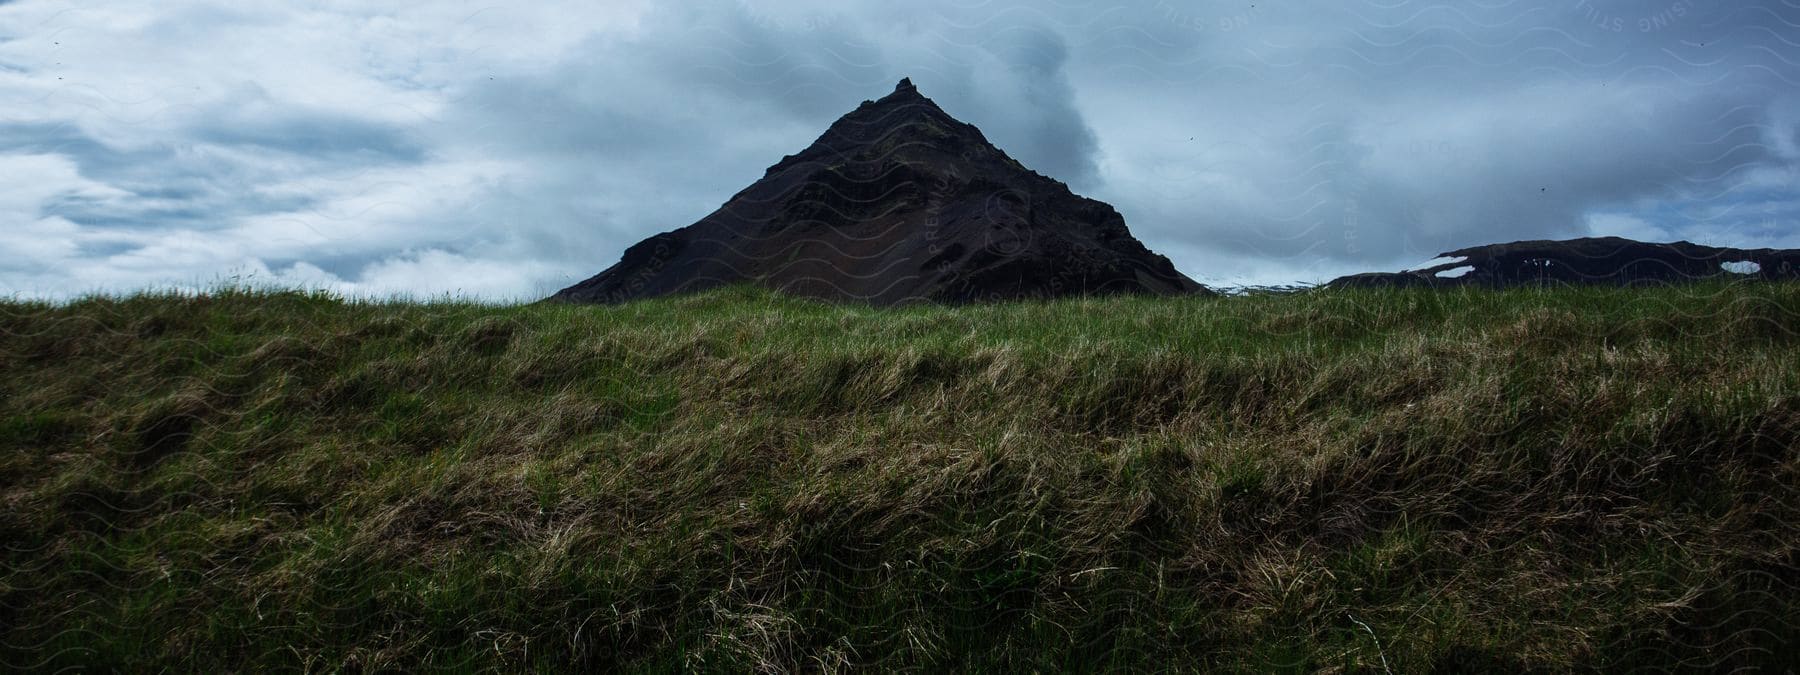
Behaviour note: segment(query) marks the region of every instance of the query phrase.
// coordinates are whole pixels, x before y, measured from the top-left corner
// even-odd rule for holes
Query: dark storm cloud
[[[997,32],[983,46],[1008,66],[1008,72],[1021,83],[1021,97],[1015,101],[1033,114],[1012,116],[1019,124],[1003,124],[1010,133],[997,137],[1004,145],[1008,138],[1015,140],[1012,151],[1032,161],[1028,165],[1080,188],[1093,185],[1097,179],[1097,143],[1094,133],[1074,105],[1074,93],[1064,70],[1069,57],[1068,47],[1060,35],[1047,29],[1033,26],[1023,26]]]
[[[48,263],[0,265],[0,287],[52,295],[100,284],[123,288],[203,278],[228,268],[356,292],[464,290],[491,298],[529,297],[604,268],[637,239],[697,220],[863,100],[883,96],[902,75],[1026,165],[1118,207],[1138,235],[1195,277],[1216,283],[1306,280],[1415,262],[1440,250],[1509,239],[1610,234],[1722,244],[1800,246],[1793,220],[1800,211],[1800,8],[1790,3],[1580,0],[1498,3],[952,2],[854,6],[824,1],[620,3],[597,5],[387,9],[344,2],[330,9],[93,3],[71,13],[51,2],[17,2],[0,9],[0,80],[0,168],[17,187],[0,199],[0,217],[20,223],[0,243]]]
[[[1492,6],[1348,3],[1275,7],[1220,15],[1164,6],[1165,26],[1140,34],[1119,25],[1092,31],[1097,52],[1080,79],[1122,101],[1131,92],[1161,89],[1154,111],[1090,110],[1090,120],[1135,160],[1112,172],[1102,195],[1118,204],[1147,239],[1194,252],[1184,266],[1198,276],[1260,276],[1253,268],[1291,270],[1310,277],[1401,262],[1449,248],[1517,238],[1578,236],[1595,232],[1594,223],[1635,222],[1638,235],[1756,245],[1772,240],[1739,222],[1701,221],[1692,213],[1740,197],[1755,184],[1792,171],[1792,159],[1773,150],[1771,110],[1796,68],[1792,18],[1783,33],[1768,27],[1769,9],[1726,5],[1571,2]],[[1170,120],[1132,135],[1131,120]]]

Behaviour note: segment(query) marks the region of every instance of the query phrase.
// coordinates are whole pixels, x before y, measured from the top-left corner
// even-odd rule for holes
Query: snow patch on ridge
[[[1456,256],[1454,257],[1441,257],[1430,260],[1418,265],[1406,269],[1403,271],[1420,271],[1441,265],[1456,264],[1467,261],[1467,256]]]

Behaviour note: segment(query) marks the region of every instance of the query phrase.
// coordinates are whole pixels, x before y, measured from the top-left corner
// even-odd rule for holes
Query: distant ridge
[[[713,213],[686,227],[652,236],[628,248],[617,264],[550,297],[553,301],[609,303],[698,291],[731,283],[751,283],[801,296],[884,305],[915,301],[947,302],[1080,295],[1208,293],[1207,289],[1177,271],[1166,257],[1151,252],[1130,234],[1122,217],[1110,205],[1073,194],[1063,183],[1031,171],[988,142],[978,128],[954,119],[904,78],[890,95],[866,102],[834,123],[811,146],[778,162]]]
[[[1365,273],[1336,278],[1327,287],[1430,287],[1483,286],[1498,287],[1550,283],[1565,284],[1644,285],[1676,283],[1720,278],[1777,280],[1800,279],[1800,250],[1768,249],[1743,249],[1703,246],[1684,241],[1669,243],[1650,243],[1615,237],[1537,240],[1469,247],[1439,254],[1443,262],[1420,269],[1387,273]]]

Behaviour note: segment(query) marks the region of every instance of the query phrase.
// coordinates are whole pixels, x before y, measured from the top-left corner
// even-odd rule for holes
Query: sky
[[[1744,247],[1800,247],[1800,0],[1555,0],[1259,2],[696,0],[507,3],[332,0],[265,2],[0,0],[0,294],[47,299],[243,282],[324,289],[355,296],[532,301],[607,268],[634,241],[697,221],[864,100],[885,96],[901,76],[1026,165],[1118,208],[1137,237],[1194,279],[1213,286],[1320,282],[1345,273],[1406,268],[1452,248],[1522,239],[1610,235]]]

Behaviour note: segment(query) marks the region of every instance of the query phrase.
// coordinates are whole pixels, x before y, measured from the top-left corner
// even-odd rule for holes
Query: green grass
[[[741,288],[614,307],[345,302],[322,294],[225,289],[200,297],[148,296],[0,306],[0,668],[207,671],[432,669],[831,670],[848,667],[1001,670],[1472,671],[1791,668],[1800,631],[1800,594],[1795,587],[1800,387],[1800,286],[1771,284],[1650,289],[1359,291],[1193,299],[1116,298],[885,310],[817,304]]]

